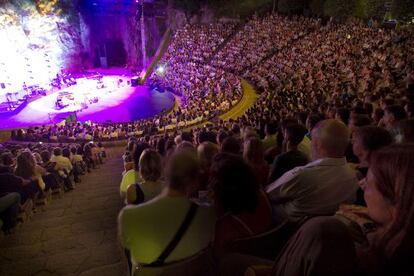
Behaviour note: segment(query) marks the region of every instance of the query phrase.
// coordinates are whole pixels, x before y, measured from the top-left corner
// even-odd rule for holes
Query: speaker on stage
[[[131,78],[131,86],[133,87],[137,87],[139,84],[139,77],[137,76],[135,76]]]
[[[6,87],[5,83],[0,83],[0,87],[3,89],[7,88]]]

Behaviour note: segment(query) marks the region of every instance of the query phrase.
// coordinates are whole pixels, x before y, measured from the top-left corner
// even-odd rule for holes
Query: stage
[[[175,100],[174,96],[168,92],[161,93],[146,86],[131,87],[129,83],[130,77],[123,74],[113,74],[120,73],[115,70],[100,70],[102,76],[100,81],[85,77],[76,78],[77,84],[61,89],[27,104],[19,113],[5,117],[0,117],[0,129],[12,129],[43,125],[60,123],[71,114],[76,113],[77,119],[82,122],[89,121],[102,123],[107,122],[127,122],[152,117],[162,112],[170,109],[174,106]],[[58,97],[63,104],[59,106],[56,105]]]

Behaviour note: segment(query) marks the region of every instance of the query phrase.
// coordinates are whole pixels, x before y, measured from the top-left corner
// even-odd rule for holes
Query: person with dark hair
[[[412,119],[407,119],[399,121],[396,126],[396,132],[397,134],[395,138],[397,143],[414,143],[414,118],[410,118]]]
[[[298,146],[303,139],[307,131],[305,127],[301,125],[297,124],[291,124],[285,127],[283,145],[284,151],[274,159],[271,170],[268,183],[272,183],[280,177],[286,172],[296,167],[301,166],[305,166],[309,161],[306,155],[298,150]]]
[[[357,126],[358,127],[369,125],[371,124],[371,120],[369,116],[365,114],[352,114],[350,117],[348,124],[348,128],[349,128],[351,135]]]
[[[264,187],[267,183],[267,179],[269,174],[269,166],[265,160],[263,146],[261,140],[255,137],[249,139],[244,142],[244,146],[243,155],[245,162],[250,165],[253,169],[256,178],[256,182],[260,187]]]
[[[214,246],[216,253],[222,253],[231,242],[241,238],[252,236],[264,232],[270,228],[271,224],[271,210],[270,205],[265,195],[260,186],[256,184],[255,176],[253,171],[243,159],[239,156],[227,153],[220,153],[215,157],[212,165],[209,184],[214,194],[214,202],[219,218],[216,223]]]
[[[12,228],[16,226],[17,222],[17,216],[20,209],[20,204],[21,198],[19,193],[9,193],[4,195],[0,195],[0,220],[1,228],[3,232],[8,233]]]
[[[233,136],[237,139],[240,138],[241,130],[240,126],[236,123],[233,123],[230,131],[232,135]]]
[[[321,116],[317,114],[309,114],[306,121],[306,127],[308,131],[308,133],[306,135],[307,138],[311,140],[311,135],[312,129],[316,126],[318,122],[322,120]]]
[[[226,131],[222,130],[220,130],[216,138],[217,142],[217,143],[219,146],[220,148],[226,138],[229,137],[228,133]]]
[[[159,154],[163,157],[166,155],[166,141],[168,141],[164,138],[162,137],[158,139],[156,143],[156,149]]]
[[[45,188],[45,184],[41,176],[41,173],[36,164],[33,156],[31,152],[27,151],[22,151],[17,157],[16,167],[14,173],[15,175],[20,177],[24,179],[26,183],[23,187],[23,192],[26,194],[22,196],[24,201],[29,198],[35,200],[39,196],[40,196]]]
[[[337,108],[336,110],[335,119],[342,121],[345,125],[348,125],[348,121],[350,116],[350,113],[348,109],[343,107],[341,108]]]
[[[190,132],[183,132],[182,134],[181,132],[181,137],[182,141],[186,141],[192,143],[193,141],[193,134]]]
[[[371,119],[372,119],[374,124],[379,126],[382,122],[381,121],[384,115],[384,111],[380,108],[376,108],[372,114]]]
[[[382,122],[386,128],[390,131],[394,131],[394,127],[395,128],[397,123],[402,120],[407,118],[407,115],[403,107],[399,105],[389,105],[391,106],[387,106],[384,110],[384,114]]]
[[[156,151],[149,149],[145,149],[142,153],[140,159],[139,164],[139,173],[143,181],[138,183],[131,185],[127,188],[127,204],[139,204],[150,200],[157,196],[161,193],[163,186],[160,180],[161,175],[162,171],[162,160],[160,155]]]
[[[352,139],[353,152],[357,157],[359,161],[356,168],[359,173],[358,178],[361,179],[365,177],[368,171],[368,163],[373,152],[381,148],[389,145],[393,143],[393,138],[389,132],[386,129],[374,126],[363,126],[355,129]],[[364,206],[366,205],[363,197],[363,193],[362,189],[358,189],[357,194],[356,204]]]
[[[213,208],[198,205],[192,202],[187,196],[194,186],[198,186],[197,182],[199,178],[199,164],[194,153],[187,151],[176,151],[170,158],[166,170],[166,187],[161,195],[146,203],[136,206],[127,206],[120,212],[118,220],[120,240],[124,248],[128,251],[132,267],[131,275],[136,275],[136,269],[155,262],[171,241],[187,215],[190,219],[186,230],[173,251],[165,259],[165,264],[184,260],[199,253],[208,248],[213,236],[215,216]],[[209,268],[201,265],[192,269],[205,270]],[[187,271],[188,275],[198,275]]]
[[[57,147],[53,149],[53,154],[51,158],[50,159],[51,162],[56,163],[55,170],[59,172],[60,177],[62,177],[64,181],[65,189],[65,190],[69,191],[74,189],[74,187],[71,180],[71,176],[73,173],[73,166],[69,158],[62,156],[62,149],[58,147]],[[87,150],[84,151],[87,152]]]
[[[0,156],[0,173],[13,173],[14,171],[14,160],[13,155],[11,152],[7,151],[5,152],[3,152]]]
[[[265,137],[263,140],[263,147],[264,151],[265,151],[273,147],[277,146],[276,136],[278,125],[276,121],[272,120],[265,124]]]
[[[56,163],[56,169],[58,170],[62,170],[68,175],[70,174],[73,168],[72,164],[70,161],[70,159],[62,155],[62,149],[57,147],[53,149],[53,156],[51,157],[51,161]],[[67,153],[67,150],[64,151]]]
[[[414,256],[414,242],[412,238],[414,234],[414,204],[414,172],[411,167],[414,162],[414,144],[404,144],[385,147],[373,153],[370,159],[369,171],[363,185],[365,199],[367,203],[367,211],[359,210],[356,214],[372,221],[375,225],[367,236],[368,245],[356,247],[346,234],[345,224],[337,223],[332,228],[333,218],[319,218],[307,222],[291,240],[274,265],[272,275],[302,275],[307,268],[307,275],[329,275],[320,273],[327,272],[333,268],[332,264],[339,264],[335,267],[342,267],[347,269],[347,275],[413,275],[412,260]],[[310,250],[319,248],[319,253],[314,255],[310,254]],[[336,241],[334,246],[330,245],[329,240]],[[314,231],[309,232],[311,224]],[[303,266],[305,257],[307,266]],[[302,243],[294,243],[298,239]]]
[[[124,199],[126,195],[127,190],[129,186],[130,185],[142,182],[142,178],[139,174],[139,168],[140,163],[139,162],[142,152],[146,149],[151,147],[146,143],[144,142],[140,142],[135,144],[134,150],[132,154],[132,159],[134,163],[134,167],[126,172],[123,176],[120,186],[120,194],[122,199]]]
[[[200,185],[198,191],[206,191],[208,188],[208,184],[210,172],[210,169],[214,158],[216,154],[218,154],[219,150],[218,146],[216,144],[209,142],[204,142],[198,146],[197,149],[197,154],[200,164],[200,175],[201,173],[200,181]]]
[[[241,152],[241,148],[240,143],[238,139],[232,136],[228,136],[230,137],[225,138],[222,143],[221,146],[220,151],[223,152],[231,153],[236,154],[240,154]]]
[[[209,131],[201,130],[203,131],[199,132],[197,142],[199,143],[197,144],[202,144],[203,142],[207,142],[216,143],[216,136],[213,132]]]
[[[352,138],[353,150],[354,154],[358,157],[359,161],[359,168],[366,168],[365,173],[363,173],[364,178],[366,176],[366,172],[368,168],[368,163],[370,156],[374,151],[393,143],[393,139],[390,133],[386,129],[374,126],[363,126],[355,129]]]

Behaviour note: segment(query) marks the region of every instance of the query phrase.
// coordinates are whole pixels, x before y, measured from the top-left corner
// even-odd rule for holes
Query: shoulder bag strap
[[[165,263],[164,262],[176,247],[182,238],[186,231],[190,225],[196,213],[198,206],[198,205],[193,202],[192,202],[189,210],[184,220],[173,238],[168,245],[160,255],[157,259],[157,260],[147,265],[143,265],[146,267],[152,267],[161,266]]]

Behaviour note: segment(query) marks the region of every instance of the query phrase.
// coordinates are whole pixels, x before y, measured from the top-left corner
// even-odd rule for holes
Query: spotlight
[[[161,65],[156,69],[157,73],[161,75],[165,73],[165,67],[162,65]]]

